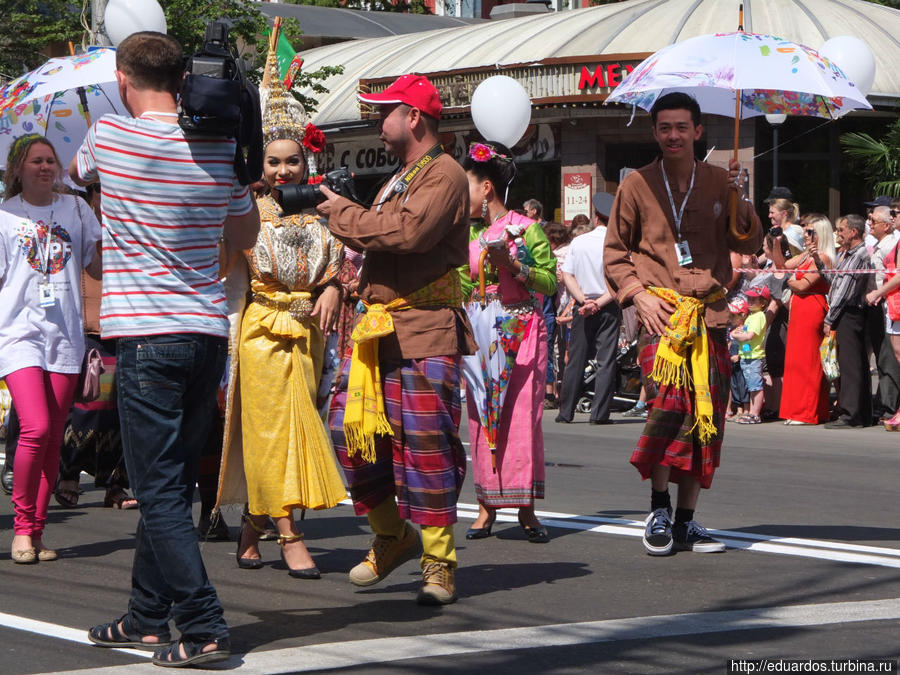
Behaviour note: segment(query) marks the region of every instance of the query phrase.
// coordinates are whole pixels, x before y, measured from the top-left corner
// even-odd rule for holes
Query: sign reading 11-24
[[[591,218],[591,191],[592,177],[590,173],[563,173],[563,221],[569,226],[576,215],[581,214]]]

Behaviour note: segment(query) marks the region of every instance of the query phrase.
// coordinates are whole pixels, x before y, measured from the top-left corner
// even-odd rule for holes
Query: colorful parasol
[[[650,110],[657,99],[670,92],[686,92],[697,100],[703,113],[735,117],[733,159],[737,160],[739,123],[742,118],[770,114],[823,117],[835,119],[855,109],[871,109],[871,105],[839,66],[809,47],[775,36],[743,32],[743,10],[741,6],[738,32],[702,35],[665,47],[640,63],[609,96],[605,102],[621,103]],[[742,239],[751,236],[736,231],[737,195],[735,190],[731,202],[731,227],[735,237]]]
[[[498,299],[486,301],[484,275],[484,269],[487,250],[485,248],[479,259],[479,286],[480,300],[471,303],[466,307],[478,349],[477,354],[462,357],[462,367],[466,382],[467,395],[476,405],[485,439],[491,451],[493,471],[497,473],[497,440],[507,388],[518,350],[524,336],[527,321],[505,309]]]
[[[40,67],[22,76],[0,89],[0,168],[4,170],[9,148],[15,138],[28,133],[41,133],[53,144],[65,167],[81,145],[91,122],[108,113],[128,114],[120,98],[115,76],[115,50],[111,48],[93,48],[84,54],[50,59]]]

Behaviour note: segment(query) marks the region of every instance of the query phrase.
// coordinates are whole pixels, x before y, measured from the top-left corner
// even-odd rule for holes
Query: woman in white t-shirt
[[[13,141],[7,163],[5,199],[0,206],[0,378],[4,378],[19,416],[21,428],[13,470],[14,537],[11,549],[12,561],[25,564],[57,559],[57,554],[43,544],[42,535],[58,469],[61,442],[66,417],[73,398],[84,354],[80,285],[81,268],[88,267],[93,276],[99,275],[100,257],[95,255],[101,228],[90,208],[75,196],[61,193],[61,167],[53,145],[40,135],[30,134]]]

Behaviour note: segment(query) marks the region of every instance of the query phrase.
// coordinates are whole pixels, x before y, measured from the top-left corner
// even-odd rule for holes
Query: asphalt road
[[[350,586],[345,573],[360,560],[371,538],[364,521],[347,506],[309,515],[302,526],[324,579],[310,582],[288,578],[274,543],[263,544],[264,570],[237,570],[233,543],[208,543],[202,548],[207,567],[225,607],[236,655],[221,667],[249,672],[430,673],[489,671],[498,673],[725,673],[732,659],[798,659],[897,658],[900,654],[900,535],[897,478],[900,473],[900,438],[877,428],[841,431],[770,424],[755,426],[728,425],[722,464],[711,490],[703,492],[696,517],[730,545],[723,554],[679,553],[662,559],[645,555],[639,539],[650,491],[627,461],[642,423],[619,418],[614,426],[590,427],[582,414],[570,426],[553,423],[554,411],[545,412],[547,499],[537,506],[554,539],[547,545],[528,544],[512,513],[502,513],[493,538],[469,542],[462,538],[476,511],[471,479],[467,478],[456,529],[460,561],[457,605],[424,609],[413,602],[421,578],[415,562],[406,563],[378,586],[361,590]],[[101,649],[87,645],[86,628],[119,616],[125,609],[137,512],[103,509],[101,490],[87,489],[76,510],[52,506],[45,541],[62,552],[60,561],[23,567],[0,559],[0,673],[66,672],[158,672],[141,653]],[[12,509],[7,498],[0,505],[0,557],[5,557],[12,538]],[[225,513],[234,533],[239,519],[237,511]]]

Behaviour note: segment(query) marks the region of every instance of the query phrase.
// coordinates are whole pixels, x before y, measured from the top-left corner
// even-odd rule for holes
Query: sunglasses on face
[[[899,213],[900,215],[900,210],[893,210],[893,209],[889,211],[889,213],[891,218],[896,218]]]
[[[810,237],[814,237],[816,233],[817,232],[813,229],[805,229],[804,231],[806,235]]]

